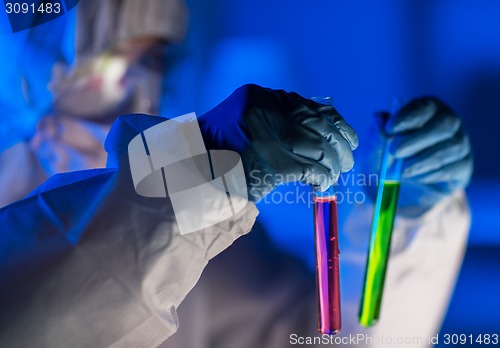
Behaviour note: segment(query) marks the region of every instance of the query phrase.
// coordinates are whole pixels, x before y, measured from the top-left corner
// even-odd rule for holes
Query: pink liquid
[[[323,334],[327,334],[334,335],[341,331],[340,283],[339,264],[338,231],[337,203],[334,195],[333,197],[314,197],[315,244],[317,292],[318,314],[318,331]]]

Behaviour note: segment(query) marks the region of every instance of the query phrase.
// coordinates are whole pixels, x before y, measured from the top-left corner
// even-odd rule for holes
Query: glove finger
[[[344,138],[349,144],[351,149],[353,150],[357,148],[359,144],[358,136],[356,132],[333,107],[320,105],[318,110],[326,119],[329,123],[333,125],[336,129]]]
[[[324,141],[323,144],[325,148],[332,147],[336,154],[336,158],[332,156],[330,161],[334,161],[340,164],[340,168],[341,172],[346,172],[352,169],[354,165],[354,159],[352,151],[350,145],[344,137],[340,134],[334,131],[325,137],[326,144]]]
[[[473,162],[472,157],[470,154],[461,160],[444,166],[434,171],[413,178],[411,179],[421,183],[428,184],[433,184],[447,182],[454,183],[458,183],[457,187],[465,187],[469,181],[472,174]]]
[[[339,170],[330,172],[322,165],[318,163],[312,161],[301,166],[303,175],[300,182],[312,185],[316,189],[320,190],[321,192],[325,191],[333,184],[338,180],[339,174]]]
[[[312,100],[304,98],[296,93],[292,92],[287,94],[289,98],[299,105],[296,109],[293,114],[303,126],[324,136],[331,132],[331,125],[347,140],[353,150],[359,145],[358,136],[354,130],[344,119],[333,106],[320,104]],[[313,118],[312,113],[317,113]]]
[[[294,120],[302,127],[321,136],[323,136],[331,131],[331,127],[326,119],[320,113],[306,105],[300,105],[293,111],[291,115]]]
[[[287,139],[293,139],[285,143],[293,153],[300,156],[313,160],[323,165],[330,171],[334,171],[339,170],[344,172],[352,169],[354,162],[353,155],[348,143],[341,135],[335,132],[328,134],[325,138],[306,129],[301,128],[295,130],[293,136]]]
[[[459,118],[450,113],[443,113],[434,118],[423,127],[409,134],[395,135],[390,146],[390,150],[393,155],[400,158],[406,158],[414,155],[436,144],[451,138],[455,135],[460,128],[461,122]]]
[[[411,101],[396,112],[394,116],[390,117],[385,126],[386,132],[390,135],[406,132],[422,128],[428,121],[432,119],[438,110],[438,105],[435,100],[428,98],[419,98]]]
[[[301,156],[292,154],[286,162],[282,162],[279,169],[286,179],[286,182],[297,181],[311,185],[315,188],[324,191],[332,184],[338,180],[340,169],[338,168],[332,171],[328,170],[326,167],[315,161]]]
[[[463,131],[459,131],[453,138],[437,144],[423,151],[417,156],[410,157],[404,161],[403,168],[403,177],[409,178],[436,170],[444,166],[458,161],[470,154],[471,150],[468,138]]]

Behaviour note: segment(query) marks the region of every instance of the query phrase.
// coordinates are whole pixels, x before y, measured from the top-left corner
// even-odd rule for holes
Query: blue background
[[[362,144],[374,111],[387,108],[393,97],[409,98],[426,94],[437,95],[453,107],[461,116],[470,134],[475,158],[475,173],[468,192],[472,213],[472,225],[466,257],[442,332],[475,333],[499,332],[500,254],[500,145],[500,2],[493,0],[466,1],[462,0],[407,1],[395,0],[363,1],[335,1],[261,0],[245,1],[223,0],[199,1],[190,0],[190,29],[186,42],[171,51],[171,72],[165,79],[166,94],[162,106],[163,116],[174,116],[193,111],[201,114],[217,104],[241,84],[251,82],[271,87],[295,91],[305,96],[332,95],[335,106],[359,132]],[[22,96],[15,92],[14,70],[34,59],[34,55],[22,49],[26,33],[21,32],[15,36],[5,34],[6,23],[2,17],[0,64],[11,69],[0,69],[0,97],[10,101],[21,100]],[[0,148],[7,147],[19,138],[28,138],[34,129],[38,115],[50,105],[50,96],[40,87],[39,105],[31,105],[23,112],[14,114],[4,110],[0,124]],[[272,232],[276,240],[284,239],[286,233],[311,229],[310,220],[303,218],[303,226],[287,225],[287,219],[280,219],[280,206],[262,208],[261,220]],[[71,33],[60,36],[61,32],[53,29],[72,16],[70,11],[69,15],[39,27],[43,37],[52,42],[61,42],[67,59],[71,61]],[[43,69],[43,61],[50,62],[52,58],[41,53],[36,58],[40,68],[37,74],[47,77],[50,71]],[[288,245],[291,251],[300,247],[301,239],[296,239],[296,245]]]

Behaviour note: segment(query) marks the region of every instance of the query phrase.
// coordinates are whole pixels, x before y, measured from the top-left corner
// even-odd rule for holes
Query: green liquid
[[[367,327],[374,325],[379,318],[387,265],[390,251],[392,231],[396,212],[400,183],[399,181],[388,181],[384,182],[382,197],[380,203],[380,207],[375,207],[375,211],[373,223],[366,269],[363,292],[360,309],[359,318],[360,324]]]

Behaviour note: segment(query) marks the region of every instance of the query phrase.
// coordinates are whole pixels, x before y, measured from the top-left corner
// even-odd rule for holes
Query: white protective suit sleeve
[[[258,212],[251,202],[236,215],[202,231],[180,235],[169,198],[146,198],[135,194],[126,152],[118,155],[120,167],[59,174],[51,178],[26,198],[0,210],[0,309],[0,346],[13,348],[30,347],[130,347],[145,348],[156,347],[177,330],[178,321],[176,309],[186,295],[195,285],[208,261],[232,244],[235,239],[249,232]],[[141,115],[131,115],[118,118],[110,133],[117,144],[107,145],[115,150],[126,147],[131,139],[145,129],[165,119]]]

